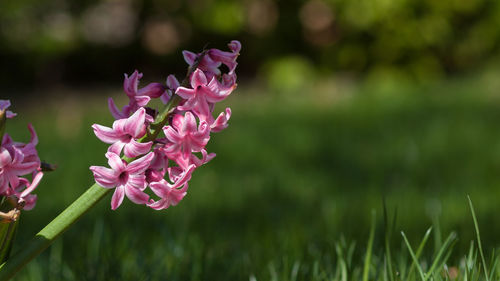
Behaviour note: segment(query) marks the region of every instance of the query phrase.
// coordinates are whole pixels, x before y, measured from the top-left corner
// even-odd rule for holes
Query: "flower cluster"
[[[111,128],[96,124],[92,126],[95,134],[102,141],[110,145],[106,154],[110,168],[98,166],[90,166],[96,181],[100,186],[114,190],[110,206],[114,210],[121,205],[125,196],[137,204],[144,204],[156,210],[166,209],[170,206],[175,206],[187,193],[188,183],[194,170],[214,158],[216,154],[207,152],[205,148],[212,132],[218,132],[226,128],[232,112],[228,107],[214,119],[213,114],[215,103],[222,101],[236,88],[236,77],[235,70],[241,45],[239,41],[233,41],[228,44],[230,51],[226,52],[216,49],[209,49],[197,54],[186,51],[182,52],[189,67],[188,75],[181,85],[174,75],[168,75],[165,85],[158,83],[151,83],[139,89],[139,84],[142,74],[136,71],[129,76],[125,74],[124,90],[129,100],[128,104],[119,109],[111,97],[108,101],[108,106],[115,120]],[[150,101],[158,98],[166,107],[160,111],[150,107]],[[229,70],[224,74],[221,68],[223,64]],[[162,131],[164,136],[157,136]],[[152,198],[148,193],[156,195]]]
[[[37,196],[31,193],[38,185],[43,175],[41,167],[41,163],[36,148],[38,142],[38,138],[32,125],[29,123],[28,128],[31,135],[31,140],[27,143],[15,142],[7,133],[3,134],[2,141],[0,148],[0,196],[8,197],[16,202],[18,208],[29,210],[33,208],[36,204]],[[6,109],[10,106],[10,100],[0,100],[0,115],[4,116],[7,118],[13,118],[16,114]],[[5,119],[2,118],[2,129],[5,125]],[[31,181],[26,177],[27,176],[31,177]]]

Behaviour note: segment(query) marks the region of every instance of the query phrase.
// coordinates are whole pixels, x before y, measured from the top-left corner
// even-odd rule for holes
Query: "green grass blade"
[[[475,228],[477,237],[477,242],[481,258],[483,265],[483,269],[485,274],[486,280],[487,281],[489,281],[489,276],[485,258],[484,259],[484,254],[482,248],[479,229],[477,220],[476,216],[472,202],[469,195],[468,198],[469,204],[471,211]]]
[[[421,267],[415,254],[412,249],[410,244],[404,232],[401,232],[402,235],[405,243],[412,258],[414,263],[415,264],[417,268],[422,281],[426,281],[425,276]]]
[[[417,260],[419,259],[427,242],[429,238],[433,228],[431,226],[426,232],[419,246],[415,255]],[[412,263],[408,272],[405,279],[403,280],[409,280],[411,277],[415,269],[415,263]]]
[[[363,281],[368,281],[369,273],[371,262],[372,251],[374,238],[375,230],[375,221],[376,219],[375,212],[372,212],[372,219],[370,233],[366,253],[364,265],[363,276]]]
[[[386,204],[384,199],[383,204],[384,219],[385,245],[385,263],[384,270],[385,268],[386,277],[390,281],[394,281],[394,276],[392,262],[392,257],[390,247],[390,243],[392,235],[392,231],[391,226],[393,226],[389,222]]]
[[[431,276],[438,267],[438,265],[442,264],[446,261],[445,259],[441,259],[442,255],[449,249],[452,244],[456,239],[456,235],[453,231],[447,238],[440,249],[439,250],[434,260],[434,261],[426,275],[426,280]]]

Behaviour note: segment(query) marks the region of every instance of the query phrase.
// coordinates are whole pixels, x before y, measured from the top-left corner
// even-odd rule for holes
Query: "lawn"
[[[238,90],[220,106],[232,106],[233,114],[228,129],[213,136],[208,148],[217,154],[216,158],[195,172],[187,196],[179,205],[160,212],[126,202],[116,211],[110,211],[110,196],[101,202],[58,241],[18,274],[15,280],[319,280],[326,276],[340,274],[338,252],[354,245],[352,260],[345,258],[351,281],[360,278],[369,236],[372,212],[376,217],[371,279],[379,272],[376,265],[383,264],[384,232],[383,201],[391,218],[397,216],[389,244],[397,261],[410,266],[411,260],[400,233],[402,229],[415,250],[429,226],[435,225],[423,257],[429,259],[451,231],[456,231],[458,239],[449,260],[449,266],[458,265],[475,237],[473,222],[467,199],[468,194],[474,203],[485,251],[488,257],[499,242],[498,199],[500,195],[500,88],[489,75],[477,76],[417,85],[401,83],[366,83],[356,86],[344,81],[320,79],[297,90],[285,93],[251,82],[241,82]],[[103,89],[80,91],[61,91],[41,100],[14,100],[12,109],[20,115],[8,124],[7,131],[21,141],[29,138],[25,123],[32,121],[40,138],[39,153],[42,160],[57,164],[58,170],[46,175],[38,189],[39,200],[35,210],[23,213],[16,243],[17,249],[93,183],[89,165],[104,165],[106,145],[97,140],[89,126],[94,123],[110,125],[112,120],[106,106],[107,96],[119,93]]]

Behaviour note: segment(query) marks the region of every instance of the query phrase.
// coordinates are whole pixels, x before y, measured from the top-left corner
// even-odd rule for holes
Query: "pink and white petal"
[[[119,142],[116,142],[109,147],[107,151],[113,153],[117,155],[120,155],[122,150],[125,145],[125,143],[121,141],[117,141]]]
[[[214,121],[210,127],[211,127],[211,132],[219,132],[228,127],[228,120],[230,119],[231,115],[231,110],[230,108],[226,108],[225,115],[224,112],[220,113],[216,120]]]
[[[128,184],[133,187],[138,189],[143,190],[146,188],[147,184],[145,180],[145,178],[146,178],[144,174],[132,174],[130,175],[129,175],[127,183]]]
[[[196,90],[194,89],[187,88],[183,87],[179,87],[175,90],[175,94],[179,96],[184,99],[189,99],[196,95]]]
[[[149,195],[138,189],[131,186],[127,184],[126,186],[125,184],[125,194],[130,200],[136,204],[145,204],[147,203],[149,199]]]
[[[115,119],[120,119],[128,117],[129,116],[125,116],[117,107],[112,98],[109,98],[108,101],[108,107],[112,115]]]
[[[20,195],[21,199],[29,194],[37,187],[41,180],[43,176],[43,174],[42,172],[38,172],[34,177],[31,183],[27,187]]]
[[[36,146],[38,143],[38,138],[35,130],[32,124],[30,122],[28,125],[28,129],[30,133],[31,137],[30,138],[30,143]]]
[[[183,140],[182,139],[182,138],[176,130],[170,126],[165,126],[164,128],[163,126],[163,131],[166,137],[170,142],[177,143]]]
[[[190,82],[193,89],[195,89],[199,86],[206,85],[208,82],[206,76],[201,69],[197,68],[194,72],[191,77],[191,81]]]
[[[143,74],[138,72],[136,69],[129,78],[127,75],[128,74],[124,74],[125,77],[124,82],[124,91],[126,92],[127,96],[132,97],[136,95],[137,95],[137,90],[139,82],[139,79],[142,78]]]
[[[171,177],[170,179],[175,183],[169,187],[171,188],[174,189],[176,189],[186,184],[191,178],[192,174],[196,168],[196,166],[194,165],[190,165],[187,169],[180,174],[181,175]],[[169,173],[170,175],[170,171],[171,171],[170,169]]]
[[[94,178],[99,185],[105,188],[112,188],[116,186],[118,182],[118,173],[111,169],[99,166],[91,166],[90,169],[93,172]]]
[[[93,124],[92,127],[96,136],[102,141],[106,143],[111,144],[116,142],[120,140],[121,136],[118,132],[111,128],[107,127],[97,124]]]
[[[236,40],[232,40],[228,45],[229,49],[234,53],[237,53],[239,56],[239,53],[241,49],[241,44],[240,42]]]
[[[36,162],[26,162],[13,164],[10,168],[15,174],[20,176],[25,175],[31,173],[35,171],[39,168],[40,164],[37,160]]]
[[[164,197],[168,194],[169,190],[169,186],[168,182],[163,179],[162,180],[158,182],[154,182],[150,183],[149,187],[154,193],[156,195],[163,198]]]
[[[136,103],[139,107],[143,107],[147,105],[151,99],[149,96],[135,96],[134,99]]]
[[[108,159],[108,163],[111,168],[117,173],[115,174],[119,174],[122,172],[126,169],[126,166],[124,162],[119,156],[119,155],[112,152],[107,152],[104,156]]]
[[[134,114],[128,118],[124,124],[124,132],[125,132],[135,138],[139,138],[143,136],[145,133],[145,117],[146,113],[144,108],[140,107]]]
[[[151,163],[151,162],[154,157],[154,153],[150,152],[144,156],[135,160],[128,164],[126,170],[131,174],[140,174],[144,173]]]
[[[184,59],[189,66],[193,65],[197,57],[197,54],[193,53],[189,51],[182,51],[182,52]]]
[[[122,203],[124,198],[125,193],[124,191],[125,187],[123,185],[119,185],[115,190],[113,194],[111,202],[111,206],[112,210],[116,210]]]
[[[180,84],[176,77],[172,74],[167,77],[166,84],[168,88],[174,91],[180,86]]]
[[[0,167],[4,167],[12,163],[12,159],[8,150],[3,147],[1,147],[0,150]]]
[[[138,156],[142,155],[150,151],[152,145],[152,141],[144,143],[140,143],[133,139],[131,139],[129,143],[125,144],[124,149],[124,155],[130,158],[134,158]]]
[[[138,95],[141,96],[148,96],[152,98],[157,98],[161,96],[165,91],[165,87],[161,84],[159,83],[151,83],[146,86],[138,90]]]
[[[184,133],[190,132],[191,133],[196,132],[197,130],[197,125],[196,120],[194,116],[191,112],[186,112],[184,117],[184,121],[182,125],[181,131]]]
[[[147,206],[155,210],[162,210],[168,208],[170,205],[170,203],[168,199],[161,199],[157,201],[151,200],[147,205]]]

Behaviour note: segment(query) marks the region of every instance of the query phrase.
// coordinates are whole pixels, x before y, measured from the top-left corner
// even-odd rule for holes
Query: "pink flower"
[[[6,109],[10,107],[11,103],[10,104],[10,100],[0,100],[0,109],[1,111],[5,111]],[[12,118],[16,116],[18,114],[11,112],[13,111],[6,111],[6,118]]]
[[[112,197],[111,206],[113,210],[117,209],[122,203],[125,195],[133,202],[137,204],[145,204],[148,202],[149,196],[143,192],[147,185],[144,173],[149,166],[154,156],[155,155],[151,152],[140,158],[135,160],[128,164],[120,158],[116,153],[109,152],[105,154],[108,159],[108,163],[111,169],[99,166],[91,166],[90,169],[93,173],[96,181],[99,185],[105,188],[116,188]]]
[[[18,177],[34,172],[40,166],[40,162],[38,158],[34,159],[27,157],[23,154],[22,150],[15,146],[11,146],[7,147],[0,147],[0,193],[5,193],[8,189],[10,184],[10,188],[16,188],[19,184],[20,178]]]
[[[154,157],[150,165],[146,171],[145,170],[146,180],[147,183],[156,182],[161,180],[164,178],[168,165],[168,159],[167,155],[163,152],[161,148],[157,148],[152,152],[154,153]]]
[[[205,121],[201,121],[198,127],[196,125],[196,120],[192,113],[186,112],[184,116],[177,114],[173,117],[172,126],[165,126],[163,129],[165,135],[169,143],[166,144],[165,151],[168,153],[173,153],[181,151],[184,158],[188,158],[191,152],[200,152],[206,145],[210,137],[209,137],[210,129],[208,125]]]
[[[224,112],[220,113],[216,120],[211,124],[211,132],[219,132],[228,127],[228,120],[230,119],[231,115],[231,110],[230,108],[226,108],[225,113],[224,115]]]
[[[202,148],[201,153],[201,158],[199,158],[194,154],[189,155],[189,157],[185,158],[180,151],[169,155],[176,163],[177,165],[183,169],[187,169],[189,166],[194,165],[198,167],[208,162],[213,159],[216,155],[217,154],[213,153],[208,154],[206,150]]]
[[[123,148],[126,157],[133,158],[146,153],[151,149],[152,142],[142,143],[137,142],[138,139],[145,135],[146,131],[145,118],[145,109],[140,107],[133,115],[126,119],[115,120],[112,128],[107,127],[96,124],[92,125],[95,135],[102,141],[106,143],[112,144],[107,151],[120,155]]]
[[[213,121],[210,107],[215,103],[224,100],[231,92],[235,86],[228,88],[226,84],[220,83],[217,79],[213,78],[207,85],[207,80],[205,74],[200,69],[196,69],[191,78],[191,88],[182,87],[178,87],[175,93],[187,101],[177,108],[180,110],[192,110],[197,115],[200,120],[206,121],[210,125]]]
[[[119,119],[128,118],[132,112],[135,112],[138,108],[146,106],[149,102],[151,98],[157,98],[163,95],[165,91],[164,86],[159,83],[151,83],[142,89],[138,89],[139,80],[144,75],[136,70],[129,78],[126,73],[123,86],[125,92],[129,98],[129,104],[124,106],[121,111],[117,107],[114,102],[112,98],[108,98],[108,106],[112,114],[115,119]]]
[[[239,51],[241,50],[241,44],[239,41],[233,40],[228,45],[231,51],[232,52],[226,52],[216,49],[211,49],[207,51],[199,63],[197,67],[203,70],[208,78],[211,79],[215,76],[220,76],[221,74],[219,68],[221,64],[225,64],[229,69],[229,73],[233,73],[237,65],[236,60],[239,55]],[[183,51],[183,55],[185,60],[189,65],[189,66],[193,66],[196,60],[202,53],[196,54],[192,52],[188,51]]]
[[[155,194],[161,198],[161,199],[157,201],[151,200],[147,205],[153,209],[158,210],[165,209],[172,205],[173,206],[177,205],[184,197],[186,195],[188,187],[188,181],[190,180],[192,173],[195,169],[195,165],[191,165],[185,171],[179,167],[175,167],[169,168],[169,177],[173,184],[171,184],[167,181],[163,179],[158,182],[154,182],[150,184],[150,188]]]

